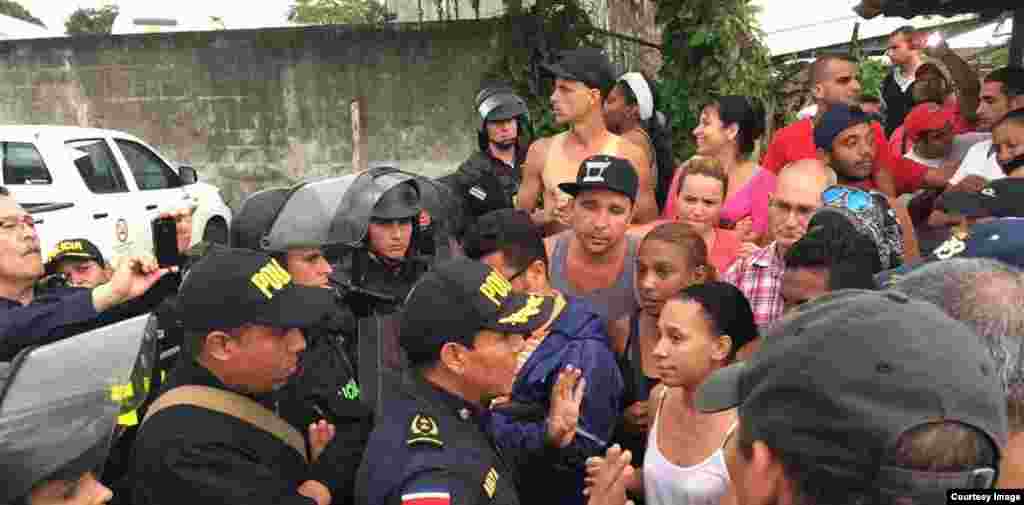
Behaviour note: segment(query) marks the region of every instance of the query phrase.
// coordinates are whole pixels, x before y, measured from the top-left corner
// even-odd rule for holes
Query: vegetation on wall
[[[734,94],[752,97],[764,102],[772,99],[773,69],[768,49],[760,39],[761,34],[756,18],[758,8],[748,0],[662,0],[657,3],[657,22],[663,26],[662,53],[664,61],[658,80],[658,97],[660,108],[669,115],[673,132],[674,152],[682,159],[689,157],[694,149],[692,130],[697,122],[700,107],[716,95]]]

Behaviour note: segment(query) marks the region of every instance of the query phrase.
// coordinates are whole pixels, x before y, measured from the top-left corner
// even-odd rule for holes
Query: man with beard
[[[810,69],[811,86],[817,107],[816,117],[804,119],[791,124],[776,133],[761,161],[762,167],[777,174],[782,167],[797,160],[816,158],[813,129],[818,120],[829,108],[856,105],[862,88],[857,78],[857,62],[848,56],[826,55],[815,60]],[[875,189],[889,196],[915,191],[920,184],[920,177],[928,168],[911,160],[896,156],[889,150],[885,134],[877,121],[870,124],[875,136],[874,165],[869,175],[856,184],[866,189]]]
[[[891,268],[902,263],[906,257],[917,258],[916,243],[912,240],[913,228],[908,212],[879,192],[861,189],[857,185],[868,177],[872,169],[877,148],[876,139],[867,115],[858,107],[837,107],[831,109],[819,118],[819,122],[814,131],[814,140],[818,150],[818,155],[835,173],[838,186],[829,187],[824,196],[824,203],[837,208],[849,217],[861,232],[874,240],[879,250],[883,268]],[[904,237],[911,241],[910,247],[904,246]]]
[[[502,86],[484,88],[477,96],[475,105],[482,121],[477,132],[479,149],[454,172],[439,179],[461,197],[463,212],[467,223],[491,211],[513,207],[522,178],[521,167],[525,160],[528,140],[520,142],[525,131],[529,129],[529,116],[526,102],[510,88]]]
[[[615,74],[607,57],[598,49],[584,48],[564,52],[555,64],[545,65],[545,69],[555,76],[554,87],[551,103],[556,123],[561,126],[568,125],[570,130],[548,138],[540,139],[531,146],[523,170],[523,181],[516,207],[532,212],[535,222],[546,226],[549,235],[565,230],[571,226],[572,196],[560,189],[560,184],[571,183],[582,161],[591,156],[600,154],[628,160],[636,170],[639,182],[635,202],[636,210],[630,214],[632,221],[639,225],[656,219],[658,212],[655,196],[656,177],[650,172],[651,162],[643,148],[609,131],[605,122],[603,105],[615,82]],[[544,205],[537,211],[541,197]]]
[[[34,220],[15,200],[4,186],[0,186],[0,361],[9,361],[23,348],[60,339],[73,334],[69,328],[96,320],[104,312],[144,294],[171,269],[158,267],[153,257],[134,256],[122,258],[114,268],[109,282],[94,288],[60,288],[43,294],[36,291],[37,283],[44,275],[44,267]]]

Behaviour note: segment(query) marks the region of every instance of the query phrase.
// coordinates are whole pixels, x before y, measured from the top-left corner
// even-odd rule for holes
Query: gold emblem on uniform
[[[417,414],[412,420],[410,427],[410,435],[406,445],[413,445],[419,443],[425,443],[439,447],[443,446],[443,442],[439,439],[439,429],[436,420],[429,415]]]
[[[493,498],[496,491],[499,475],[493,467],[492,467],[486,475],[482,485],[489,498]]]
[[[543,304],[546,298],[532,294],[528,299],[527,303],[518,311],[503,318],[498,321],[501,324],[515,324],[519,325],[526,324],[529,320],[529,318],[540,313],[540,308]]]

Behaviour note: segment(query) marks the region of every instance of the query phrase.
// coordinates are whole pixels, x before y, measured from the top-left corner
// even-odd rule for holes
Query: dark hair
[[[863,94],[858,98],[861,103],[875,103],[880,104],[882,100],[878,97],[873,95]]]
[[[868,499],[874,492],[867,470],[853,469],[841,473],[835,465],[824,466],[811,457],[793,448],[793,438],[784,433],[778,433],[768,429],[758,430],[751,417],[741,415],[736,429],[737,448],[746,459],[752,458],[754,441],[760,441],[766,445],[782,466],[784,475],[792,484],[795,505],[857,505],[874,504],[873,500]]]
[[[905,25],[897,28],[889,34],[889,38],[899,35],[907,36],[911,36],[917,31],[914,27],[909,25]]]
[[[996,69],[986,75],[983,82],[998,82],[1002,84],[1002,93],[1011,98],[1024,95],[1024,67],[1013,65]]]
[[[1,185],[0,186],[0,196],[10,196],[10,191],[5,186]]]
[[[675,162],[672,144],[672,137],[669,119],[657,107],[656,90],[651,80],[643,77],[651,92],[653,116],[645,120],[641,119],[641,126],[648,136],[654,152],[657,173],[652,175],[656,180],[656,198],[659,208],[663,210],[667,197],[668,188],[674,174]],[[621,79],[614,85],[621,90],[625,101],[627,105],[634,106],[639,104],[635,94],[627,81]]]
[[[828,286],[830,290],[849,289],[871,289],[875,287],[872,276],[882,269],[877,247],[872,240],[858,231],[854,225],[835,212],[819,212],[814,215],[808,225],[808,229],[804,236],[787,251],[784,261],[787,269],[808,268],[826,268],[829,273]]]
[[[714,281],[701,284],[696,284],[683,289],[675,299],[682,301],[691,301],[700,305],[702,314],[710,325],[714,335],[729,335],[733,341],[727,359],[727,363],[735,360],[737,353],[744,345],[758,338],[759,334],[750,303],[742,292],[730,283]]]
[[[744,156],[750,156],[753,152],[757,140],[764,134],[766,123],[764,109],[759,100],[749,97],[734,95],[728,95],[715,98],[705,106],[715,108],[723,125],[728,126],[734,124],[738,126],[737,142],[740,154]]]
[[[856,65],[860,63],[854,58],[847,54],[840,54],[834,53],[820,56],[811,64],[809,71],[809,85],[812,87],[825,79],[825,71],[829,64],[835,61],[842,61]]]
[[[500,251],[505,262],[515,270],[524,270],[537,260],[543,261],[548,266],[548,259],[541,229],[533,225],[527,212],[520,209],[500,209],[484,215],[467,232],[464,238],[464,249],[467,257],[478,261],[484,256]],[[479,223],[488,221],[493,216],[497,222],[505,225],[496,229],[484,229]]]
[[[241,327],[229,329],[220,329],[200,330],[188,328],[183,328],[182,350],[185,354],[193,359],[199,358],[205,345],[205,340],[209,334],[215,331],[219,331],[227,334],[233,337],[238,338],[245,325]]]
[[[745,458],[751,458],[754,441],[759,440],[769,447],[782,466],[784,474],[793,484],[794,503],[798,505],[815,505],[827,503],[837,505],[888,505],[901,496],[883,496],[873,479],[878,466],[845,468],[839,465],[818,460],[792,448],[793,439],[782,433],[774,433],[770,430],[758,430],[750,416],[741,416],[737,430],[737,446]],[[883,455],[881,463],[911,470],[931,472],[962,471],[983,467],[998,467],[997,447],[984,433],[970,426],[953,421],[942,421],[914,426],[901,434],[894,447]]]
[[[683,252],[687,262],[687,267],[694,271],[703,266],[706,273],[705,277],[706,281],[717,281],[717,273],[715,268],[709,260],[709,253],[704,239],[689,226],[680,222],[669,222],[658,225],[645,235],[641,244],[651,241],[658,241],[673,245]]]

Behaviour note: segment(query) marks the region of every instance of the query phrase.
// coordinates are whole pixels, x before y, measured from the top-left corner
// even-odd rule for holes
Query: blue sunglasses
[[[825,190],[822,194],[823,201],[826,205],[844,207],[854,212],[862,212],[874,206],[874,201],[871,195],[866,191],[857,188],[842,186],[831,186]]]

